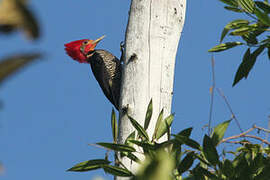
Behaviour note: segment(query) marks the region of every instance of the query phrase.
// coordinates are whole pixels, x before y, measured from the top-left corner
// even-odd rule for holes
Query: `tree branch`
[[[241,132],[242,134],[243,132],[243,131],[238,120],[235,115],[232,109],[232,108],[229,103],[226,97],[220,88],[217,88],[217,90],[220,95],[224,100],[228,108],[232,115],[232,117],[236,122],[238,127]]]
[[[255,125],[253,125],[253,127],[242,133],[238,135],[230,136],[232,137],[225,138],[219,142],[219,144],[227,142],[225,143],[241,143],[241,141],[229,141],[229,140],[241,138],[250,138],[258,140],[265,144],[270,145],[270,142],[257,136],[253,135],[249,135],[247,134],[256,129],[261,130],[268,133],[270,132],[270,130],[260,127],[259,127]]]

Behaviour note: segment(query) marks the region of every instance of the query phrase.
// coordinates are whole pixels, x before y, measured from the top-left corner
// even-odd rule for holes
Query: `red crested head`
[[[73,41],[64,45],[65,47],[66,53],[73,59],[81,63],[88,63],[87,58],[87,54],[92,51],[94,51],[95,48],[98,42],[102,40],[105,37],[103,36],[95,40],[83,39],[81,40]]]
[[[73,59],[81,63],[87,63],[86,58],[86,56],[80,51],[80,47],[85,43],[83,42],[87,42],[87,39],[83,39],[81,40],[73,41],[69,43],[65,44],[65,49],[67,54]]]

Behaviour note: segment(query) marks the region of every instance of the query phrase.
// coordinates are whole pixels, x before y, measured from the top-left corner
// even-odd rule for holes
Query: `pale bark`
[[[147,106],[151,98],[153,99],[153,115],[147,132],[152,136],[157,118],[160,111],[164,108],[164,117],[168,116],[171,112],[171,107],[173,91],[174,69],[177,50],[179,41],[184,24],[186,4],[186,0],[132,0],[130,9],[129,20],[126,32],[125,47],[124,69],[123,74],[121,95],[120,102],[120,118],[118,143],[123,143],[129,134],[134,131],[134,130],[127,116],[122,112],[121,108],[126,108],[128,105],[128,114],[137,120],[143,127]],[[124,164],[134,172],[136,166],[126,159],[123,159]],[[117,179],[126,179],[117,177]]]

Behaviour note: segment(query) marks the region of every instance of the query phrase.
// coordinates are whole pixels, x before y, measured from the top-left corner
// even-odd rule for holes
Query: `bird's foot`
[[[120,44],[120,48],[121,54],[120,63],[122,64],[124,61],[124,53],[125,45],[124,41],[121,41]]]
[[[124,51],[125,45],[124,41],[121,41],[120,44],[120,50],[122,54]]]

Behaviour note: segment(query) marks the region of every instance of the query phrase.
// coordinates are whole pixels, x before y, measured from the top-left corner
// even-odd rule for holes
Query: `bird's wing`
[[[112,77],[112,73],[109,68],[108,70],[109,65],[114,65],[112,64],[107,64],[110,63],[116,63],[114,59],[115,58],[119,61],[118,59],[108,52],[104,50],[96,50],[96,51],[92,56],[90,60],[91,68],[94,75],[105,95],[114,106],[118,109],[120,88],[119,89],[119,83],[120,79],[116,79],[113,75]],[[105,60],[105,58],[109,58],[110,58],[110,61],[110,62]],[[104,53],[106,53],[106,57],[104,57]],[[109,54],[110,57],[107,56]]]

